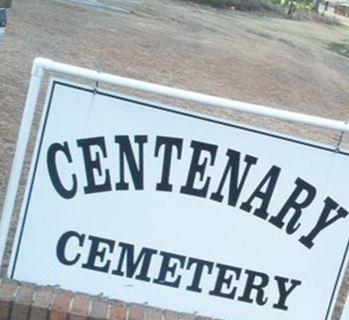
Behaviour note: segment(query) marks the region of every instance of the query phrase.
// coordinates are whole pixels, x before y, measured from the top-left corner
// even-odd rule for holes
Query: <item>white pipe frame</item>
[[[335,120],[278,109],[259,105],[246,103],[229,99],[178,89],[156,84],[122,77],[56,62],[49,59],[39,57],[34,60],[31,74],[31,78],[25,105],[18,136],[16,148],[9,179],[7,191],[0,223],[0,265],[2,265],[12,215],[14,208],[27,147],[30,135],[33,119],[43,77],[45,71],[52,71],[95,81],[107,83],[122,87],[134,89],[159,95],[212,106],[220,107],[272,118],[293,122],[305,124],[332,130],[336,130],[344,133],[349,131],[349,122]],[[349,298],[342,316],[349,315]]]

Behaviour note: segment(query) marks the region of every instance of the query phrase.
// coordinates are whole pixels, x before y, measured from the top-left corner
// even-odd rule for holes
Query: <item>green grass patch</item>
[[[333,52],[349,59],[349,43],[339,42],[330,42],[327,44],[327,48]]]
[[[233,8],[237,10],[244,11],[267,11],[280,12],[280,6],[273,4],[266,0],[184,0],[189,1],[222,9]]]

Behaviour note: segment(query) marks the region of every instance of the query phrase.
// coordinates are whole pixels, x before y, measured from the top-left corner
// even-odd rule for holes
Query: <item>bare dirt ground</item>
[[[29,80],[32,61],[36,56],[43,56],[59,61],[90,68],[97,68],[110,73],[254,103],[337,119],[349,120],[349,60],[328,48],[331,42],[349,43],[349,27],[328,25],[308,21],[293,21],[280,18],[245,14],[230,10],[225,12],[182,2],[178,0],[150,0],[141,5],[126,6],[111,0],[101,1],[106,4],[114,4],[132,10],[132,14],[121,14],[70,3],[62,0],[15,0],[0,55],[0,204],[3,202],[17,135]],[[340,133],[255,117],[231,111],[175,102],[170,103],[235,121],[241,121],[294,135],[327,143],[335,147]],[[334,319],[338,319],[346,290],[342,291]],[[347,138],[343,145],[348,146]]]

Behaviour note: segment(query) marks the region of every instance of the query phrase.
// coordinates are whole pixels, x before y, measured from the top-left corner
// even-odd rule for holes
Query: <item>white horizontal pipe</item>
[[[137,80],[122,77],[100,72],[61,63],[58,63],[48,59],[42,58],[36,58],[33,65],[38,69],[44,69],[89,79],[95,81],[104,82],[123,87],[135,89],[152,93],[159,95],[208,105],[221,107],[273,118],[294,122],[306,124],[323,128],[348,132],[349,130],[349,125],[347,122],[329,119],[321,117],[303,114],[274,108],[227,99],[199,93],[169,87]]]

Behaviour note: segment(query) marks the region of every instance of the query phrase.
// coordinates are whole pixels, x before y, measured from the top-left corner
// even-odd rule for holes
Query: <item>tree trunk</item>
[[[292,17],[293,14],[295,10],[294,0],[291,0],[289,6],[288,12],[287,15],[288,17]]]
[[[318,13],[321,0],[313,0],[312,9],[310,9],[314,12]]]

